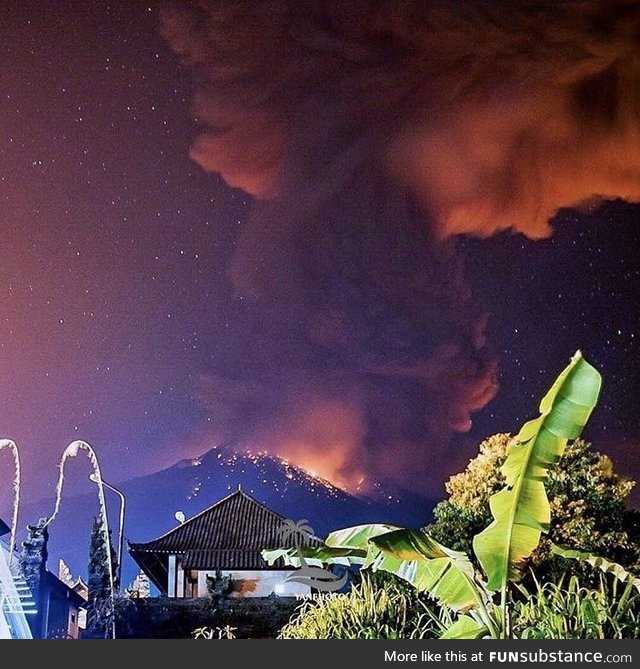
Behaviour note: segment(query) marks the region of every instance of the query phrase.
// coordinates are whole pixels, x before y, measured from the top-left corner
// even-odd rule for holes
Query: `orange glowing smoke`
[[[471,301],[450,236],[461,232],[484,236],[509,228],[537,239],[550,234],[549,219],[559,208],[584,203],[597,196],[640,199],[640,14],[638,0],[569,0],[565,2],[494,0],[343,0],[202,0],[165,13],[162,30],[172,47],[197,74],[199,90],[194,107],[202,130],[190,153],[201,166],[259,198],[242,231],[229,272],[237,295],[244,299],[246,321],[217,361],[204,391],[217,428],[230,441],[251,441],[350,488],[363,476],[423,487],[426,479],[440,478],[453,432],[469,430],[472,413],[487,405],[497,391],[497,366],[483,338],[484,318]]]
[[[359,408],[337,400],[318,399],[314,402],[293,405],[292,410],[287,416],[278,419],[258,437],[261,446],[285,459],[294,463],[312,476],[322,478],[343,489],[353,491],[362,486],[360,482],[365,476],[354,458],[365,433],[365,428]]]
[[[220,172],[228,182],[262,198],[283,194],[291,169],[299,169],[304,160],[309,180],[321,180],[330,170],[333,190],[365,153],[387,161],[390,173],[412,188],[441,234],[473,233],[484,236],[509,227],[535,238],[549,235],[548,221],[560,207],[572,206],[596,196],[640,200],[640,10],[637,0],[579,0],[557,3],[539,0],[522,4],[497,0],[380,2],[366,1],[325,2],[216,0],[201,3],[201,12],[167,13],[162,30],[174,49],[199,71],[204,84],[195,105],[198,118],[207,128],[193,146],[191,156],[208,171]],[[333,141],[331,160],[320,168],[306,149],[322,152],[318,141]]]

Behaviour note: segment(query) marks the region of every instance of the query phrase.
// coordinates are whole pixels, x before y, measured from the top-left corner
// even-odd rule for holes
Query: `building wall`
[[[80,620],[80,612],[79,608],[74,607],[69,609],[69,614],[67,634],[67,638],[76,639],[80,638],[80,628],[79,624]]]
[[[79,639],[79,608],[71,603],[69,591],[59,587],[53,587],[49,586],[46,591],[44,597],[43,623],[42,638],[55,639]]]
[[[291,574],[291,570],[222,570],[221,575],[230,576],[232,589],[228,596],[235,597],[267,597],[272,594],[285,597],[292,597],[308,595],[311,591],[310,587],[299,583],[291,582],[285,582],[287,577]],[[176,571],[172,572],[170,561],[168,592],[169,597],[183,598],[192,596],[185,590],[185,572],[182,568],[179,561],[174,561]],[[207,595],[207,576],[215,578],[216,574],[215,570],[197,571],[197,596],[202,597]],[[175,583],[173,582],[172,573],[175,573]]]
[[[287,583],[286,579],[292,572],[288,570],[277,571],[269,570],[262,570],[258,571],[222,571],[223,575],[229,575],[231,579],[232,589],[230,593],[232,597],[266,597],[274,593],[280,596],[290,597],[310,594],[310,588],[302,584],[293,582]],[[198,573],[198,592],[206,593],[206,575],[215,576],[215,572],[203,572]]]

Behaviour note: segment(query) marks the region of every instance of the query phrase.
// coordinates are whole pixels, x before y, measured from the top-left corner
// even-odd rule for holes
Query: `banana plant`
[[[540,415],[523,426],[509,450],[502,469],[505,480],[504,488],[490,497],[491,524],[474,538],[473,549],[484,574],[476,573],[468,556],[438,543],[424,531],[377,524],[357,526],[332,532],[320,548],[304,548],[304,555],[321,563],[359,565],[364,569],[389,572],[407,581],[418,590],[429,594],[443,606],[457,613],[457,618],[441,637],[452,639],[489,637],[508,638],[511,633],[509,621],[510,585],[521,578],[523,566],[540,542],[541,534],[548,531],[550,523],[550,506],[544,485],[548,472],[562,456],[568,440],[579,436],[597,402],[601,385],[601,376],[578,351],[541,401]],[[289,566],[299,566],[299,554],[291,549],[263,550],[263,556],[271,565],[280,558]]]
[[[599,556],[586,552],[559,546],[552,543],[551,548],[552,554],[557,555],[566,559],[572,559],[587,563],[593,567],[599,569],[606,574],[611,574],[619,581],[623,583],[629,584],[640,593],[640,579],[634,574],[630,572],[621,565],[609,560],[605,557]]]

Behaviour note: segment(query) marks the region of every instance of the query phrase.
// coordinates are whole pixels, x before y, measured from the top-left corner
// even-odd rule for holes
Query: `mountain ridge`
[[[126,540],[137,543],[149,541],[177,526],[176,514],[181,511],[188,519],[212,505],[239,487],[257,500],[286,518],[308,520],[318,536],[324,536],[333,529],[370,522],[377,522],[418,527],[430,521],[433,502],[415,495],[382,494],[382,488],[377,486],[378,498],[348,492],[284,459],[262,452],[238,452],[230,444],[211,448],[199,457],[182,459],[162,470],[123,481],[117,486],[126,497],[125,529],[125,556],[123,560],[123,585],[130,583],[139,569],[126,553]],[[98,512],[97,495],[95,489],[63,497],[59,515],[50,525],[49,570],[56,571],[52,560],[63,559],[74,573],[85,576],[92,519]],[[53,499],[46,498],[24,506],[20,514],[22,527],[35,521],[53,507]],[[116,496],[106,488],[105,492],[114,547],[117,546],[119,502]]]

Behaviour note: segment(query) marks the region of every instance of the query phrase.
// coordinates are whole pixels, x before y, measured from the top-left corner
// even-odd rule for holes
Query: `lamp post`
[[[124,494],[114,486],[102,479],[102,485],[119,496],[120,500],[119,528],[118,535],[118,547],[117,558],[118,566],[117,570],[118,590],[120,590],[122,586],[122,564],[124,523],[125,517],[126,502]],[[92,482],[98,484],[97,474],[93,473],[88,477]]]

